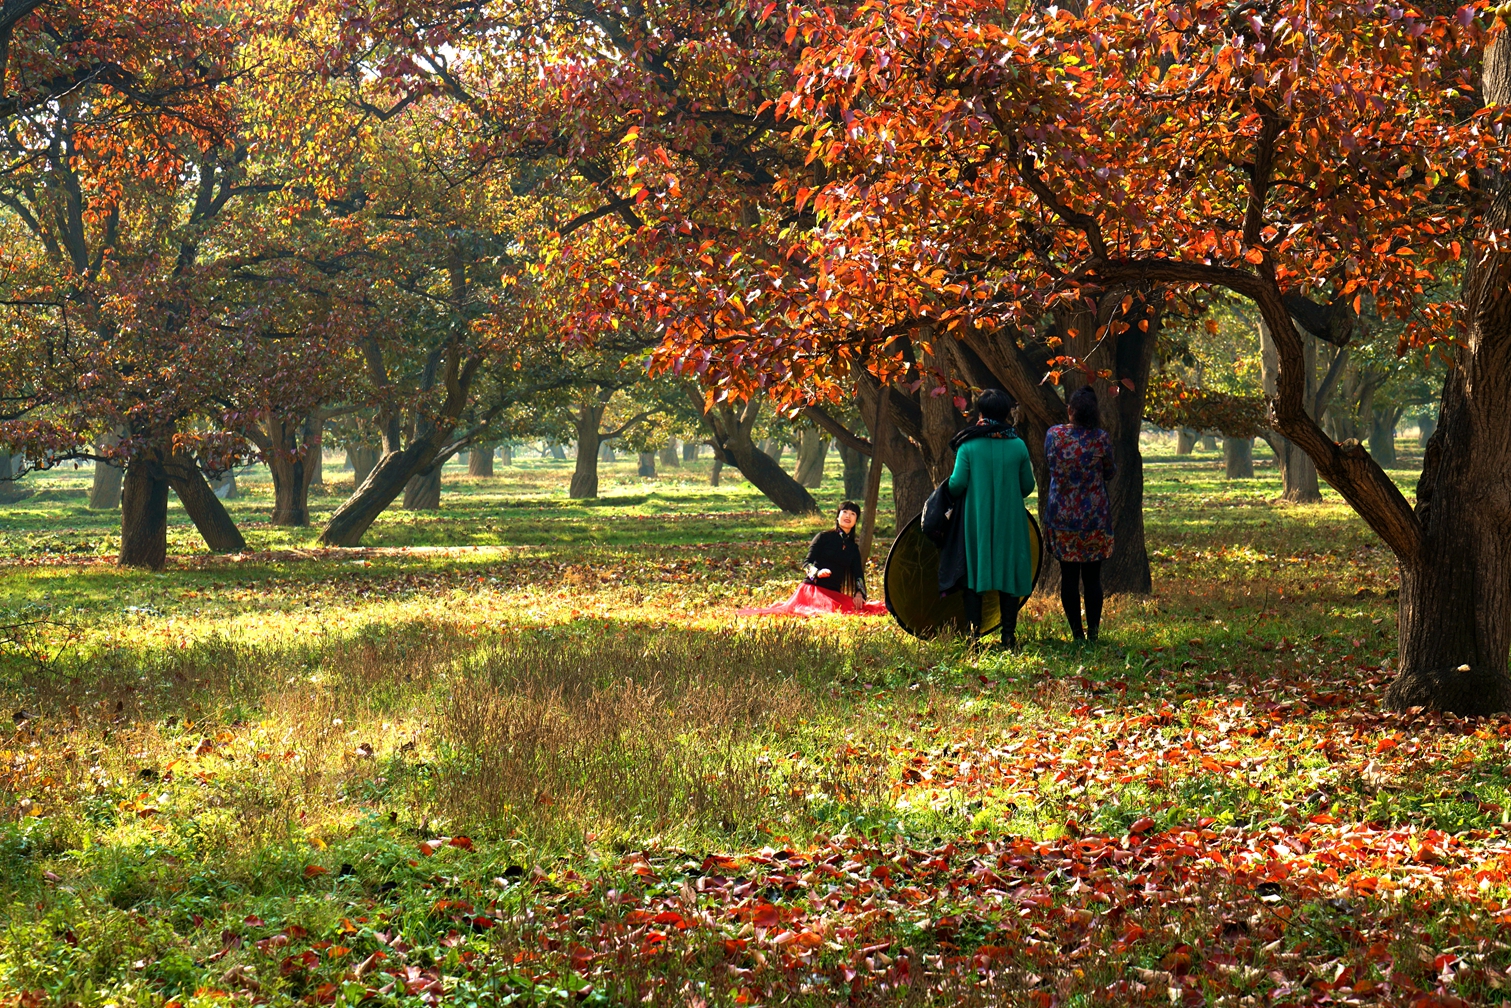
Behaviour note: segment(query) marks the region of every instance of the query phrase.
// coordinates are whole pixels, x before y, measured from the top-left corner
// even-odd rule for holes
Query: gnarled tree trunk
[[[468,352],[458,343],[443,349],[444,367],[442,381],[447,394],[436,414],[418,425],[414,439],[401,450],[389,450],[350,499],[338,508],[318,540],[328,546],[355,546],[377,516],[403,492],[410,478],[431,464],[445,447],[466,405],[474,377],[484,361],[480,354]],[[397,424],[388,424],[385,434],[385,446],[391,446],[397,436]]]
[[[322,421],[319,415],[308,417],[291,417],[270,413],[261,432],[252,434],[269,468],[274,488],[274,507],[269,520],[274,525],[300,527],[309,525],[308,490],[314,475],[314,467],[320,456],[320,434]]]
[[[656,474],[656,454],[652,452],[639,452],[637,462],[637,475],[643,478],[654,478]]]
[[[746,478],[781,510],[795,514],[813,513],[818,510],[817,504],[807,490],[783,470],[778,462],[757,448],[750,435],[760,410],[760,400],[753,399],[737,407],[725,403],[702,415],[710,428],[724,461],[736,465]],[[701,411],[703,405],[701,397],[694,392],[692,397]]]
[[[1399,616],[1399,675],[1387,694],[1394,707],[1426,706],[1471,715],[1511,710],[1511,682],[1507,666],[1511,643],[1511,395],[1511,253],[1477,244],[1464,281],[1466,333],[1454,346],[1454,364],[1445,379],[1436,429],[1429,441],[1418,486],[1415,513],[1420,532],[1415,541],[1391,542],[1401,561]],[[1511,43],[1503,33],[1485,50],[1482,93],[1487,106],[1511,104]],[[1483,227],[1491,235],[1511,225],[1511,188],[1504,164],[1484,174],[1485,184],[1496,187]]]
[[[676,440],[672,439],[664,446],[659,451],[660,462],[663,467],[676,467],[680,466],[677,447]]]
[[[1184,456],[1192,454],[1197,442],[1197,432],[1188,428],[1178,428],[1177,433],[1176,455]]]

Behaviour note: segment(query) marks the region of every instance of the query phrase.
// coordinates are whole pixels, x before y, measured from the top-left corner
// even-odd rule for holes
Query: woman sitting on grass
[[[771,607],[738,610],[738,615],[820,615],[832,613],[875,615],[885,613],[885,604],[867,602],[864,579],[864,563],[854,531],[860,516],[859,505],[846,500],[838,508],[834,528],[815,535],[804,562],[806,577],[795,593],[787,602]]]

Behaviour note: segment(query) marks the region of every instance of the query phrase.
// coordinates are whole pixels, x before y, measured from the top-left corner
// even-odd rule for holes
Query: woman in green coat
[[[967,575],[964,603],[973,638],[980,632],[983,594],[992,590],[999,593],[1003,647],[1016,648],[1015,634],[1018,611],[1032,590],[1033,575],[1028,524],[1023,501],[1036,487],[1028,450],[1009,422],[1013,400],[1000,389],[984,390],[977,402],[978,423],[960,432],[952,443],[956,450],[955,466],[948,485],[950,496],[962,506]]]

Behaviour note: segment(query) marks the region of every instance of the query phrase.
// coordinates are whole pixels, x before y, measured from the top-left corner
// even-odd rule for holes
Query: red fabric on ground
[[[769,615],[811,616],[835,614],[858,615],[885,615],[887,611],[884,602],[868,600],[864,606],[858,607],[850,596],[803,582],[787,602],[770,607],[738,609],[737,616]]]

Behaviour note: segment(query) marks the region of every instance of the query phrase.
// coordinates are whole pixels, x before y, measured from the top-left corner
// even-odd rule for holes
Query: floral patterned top
[[[1046,510],[1047,536],[1051,550],[1057,559],[1073,562],[1090,562],[1110,558],[1114,549],[1107,483],[1116,472],[1110,437],[1104,430],[1066,424],[1052,427],[1046,434],[1045,450],[1050,476]]]

